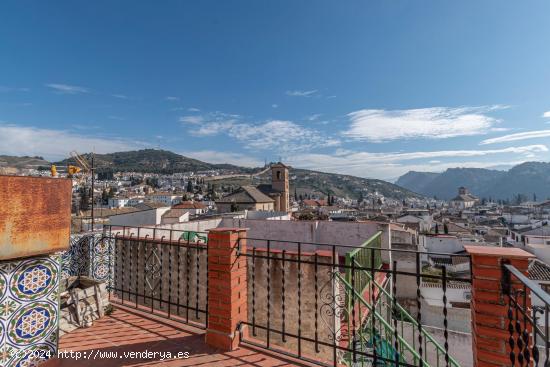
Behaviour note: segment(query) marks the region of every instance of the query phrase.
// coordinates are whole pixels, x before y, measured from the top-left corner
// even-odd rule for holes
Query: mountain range
[[[426,196],[449,200],[456,196],[458,187],[463,186],[469,189],[471,193],[481,198],[503,199],[502,200],[517,198],[519,194],[524,200],[536,198],[542,200],[550,197],[550,162],[526,162],[515,166],[507,171],[475,168],[451,168],[441,173],[409,171],[397,180],[396,184],[412,191]]]
[[[264,169],[244,167],[228,164],[213,164],[190,158],[170,151],[153,149],[144,149],[144,150],[120,152],[94,155],[94,164],[98,173],[107,171],[116,172],[136,172],[165,174],[217,170],[221,172],[221,176],[215,179],[216,185],[229,185],[236,186],[250,184],[267,183],[270,179],[270,173],[256,174]],[[368,192],[376,191],[387,197],[401,200],[407,198],[420,198],[420,195],[397,185],[382,180],[362,178],[354,176],[321,172],[302,169],[292,168],[290,172],[291,194],[320,196],[325,197],[329,194],[341,197],[347,197],[357,199]],[[13,165],[17,165],[20,169],[25,167],[19,162],[24,160],[24,157],[11,157],[3,159]],[[69,164],[78,165],[72,157],[55,163],[60,168]],[[92,155],[89,153],[81,155],[90,163]],[[49,162],[41,160],[41,165],[45,169],[49,166]],[[31,168],[36,168],[34,164]]]

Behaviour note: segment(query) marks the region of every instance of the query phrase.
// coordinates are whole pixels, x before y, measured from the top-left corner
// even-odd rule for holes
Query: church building
[[[290,211],[289,167],[280,162],[271,165],[271,184],[261,184],[257,186],[243,186],[229,195],[216,202],[218,212],[223,213],[234,211],[249,210],[279,211],[284,212]]]

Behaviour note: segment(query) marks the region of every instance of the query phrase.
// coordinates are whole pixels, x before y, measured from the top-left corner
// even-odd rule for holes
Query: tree
[[[146,179],[146,184],[154,188],[158,188],[160,187],[158,182],[158,178],[156,177],[150,177]]]
[[[297,188],[295,188],[294,196],[295,200],[295,201],[299,201],[298,200]]]
[[[439,228],[437,223],[436,222],[435,229],[435,233],[438,234],[439,232]]]
[[[186,191],[190,193],[193,193],[194,189],[193,191],[193,185],[191,180],[188,180]]]
[[[447,234],[449,233],[449,231],[447,223],[444,223],[444,233]]]
[[[300,220],[313,220],[315,219],[315,215],[313,213],[309,212],[303,212],[305,213],[301,213],[298,218]]]

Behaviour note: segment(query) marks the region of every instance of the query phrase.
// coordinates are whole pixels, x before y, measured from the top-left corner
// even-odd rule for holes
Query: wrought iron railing
[[[458,360],[452,356],[452,350],[449,346],[448,309],[452,307],[447,297],[447,283],[451,281],[470,283],[471,279],[448,274],[443,268],[436,271],[426,271],[427,259],[423,260],[427,254],[408,250],[392,250],[379,247],[336,245],[246,238],[248,249],[238,255],[247,257],[248,277],[248,321],[241,323],[241,332],[246,327],[248,332],[242,332],[243,342],[326,366],[348,365],[353,366],[397,365],[402,366],[460,366]],[[437,338],[430,331],[435,330],[422,321],[422,295],[421,289],[423,279],[442,284],[440,298],[441,305],[439,317],[444,321]],[[399,303],[396,296],[398,284],[408,277],[414,279],[416,309],[412,311]],[[391,266],[376,259],[406,256],[416,262],[415,270],[400,269],[396,259]],[[346,254],[381,252],[379,256],[350,257]],[[450,254],[437,254],[441,256],[454,256]]]
[[[348,285],[353,285],[353,290],[362,295],[365,290],[370,284],[371,278],[369,273],[361,271],[358,272],[354,270],[355,266],[366,268],[373,268],[378,269],[382,266],[381,249],[382,231],[379,231],[357,248],[350,251],[345,254],[345,279]],[[350,288],[346,293],[346,301],[349,310],[352,306],[353,292]]]
[[[370,273],[364,270],[351,272],[351,281],[345,280],[338,274],[337,275],[346,287],[354,306],[359,309],[359,320],[361,320],[361,311],[364,306],[371,316],[368,320],[365,328],[359,328],[357,333],[360,346],[369,345],[369,339],[365,339],[365,335],[370,338],[378,336],[380,340],[370,345],[382,347],[383,340],[394,348],[389,356],[386,350],[382,352],[386,359],[393,359],[397,362],[412,361],[414,365],[424,365],[449,366],[458,367],[459,363],[449,355],[449,345],[446,339],[442,346],[424,326],[403,307],[398,303],[396,295],[396,289],[398,269],[397,261],[394,261],[390,278],[382,285],[371,277]],[[373,302],[368,302],[354,285],[355,279],[360,274],[367,278],[367,287],[371,287],[371,294],[376,294]],[[444,305],[446,305],[445,292],[448,283],[446,269],[442,268],[442,279],[434,278],[430,280],[435,281],[441,280],[442,285]],[[409,338],[404,337],[406,328],[413,336]],[[352,361],[357,362],[357,356],[352,352],[350,356]],[[353,271],[359,265],[351,263]],[[386,290],[389,284],[393,285],[390,291]],[[443,312],[445,317],[447,311],[445,306]],[[354,317],[355,313],[349,313]],[[444,332],[447,332],[447,324]],[[423,276],[419,273],[419,278]]]
[[[505,296],[505,302],[507,306],[507,314],[509,338],[508,346],[510,351],[509,356],[512,366],[536,366],[540,365],[549,366],[550,335],[549,328],[550,295],[546,292],[535,282],[530,279],[511,264],[503,264],[503,273],[502,286]]]
[[[77,258],[77,262],[89,264],[89,272],[85,274],[106,282],[111,302],[140,309],[161,316],[203,328],[207,326],[208,299],[207,295],[208,279],[207,274],[208,270],[206,234],[202,232],[143,227],[105,226],[102,234],[96,234],[93,241],[78,241],[87,246],[85,251],[79,251],[75,248],[69,257]]]

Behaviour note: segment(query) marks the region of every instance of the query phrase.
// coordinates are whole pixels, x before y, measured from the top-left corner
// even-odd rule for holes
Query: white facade
[[[182,200],[182,195],[175,195],[168,193],[157,193],[155,194],[147,195],[147,199],[152,202],[160,203],[169,206],[175,205],[181,202]]]
[[[149,226],[158,225],[162,223],[162,215],[170,209],[170,207],[162,207],[160,208],[152,209],[122,214],[114,215],[109,218],[109,224],[115,226],[130,226],[134,227],[141,226]]]
[[[430,236],[420,235],[420,244],[427,252],[446,253],[454,253],[459,252],[464,250],[464,244],[458,237],[449,235],[442,235]]]
[[[127,198],[109,198],[108,201],[108,206],[114,208],[120,208],[128,206],[129,199]]]
[[[117,197],[113,198],[109,198],[108,201],[108,206],[112,208],[120,208],[130,206],[134,206],[144,201],[143,197]]]

